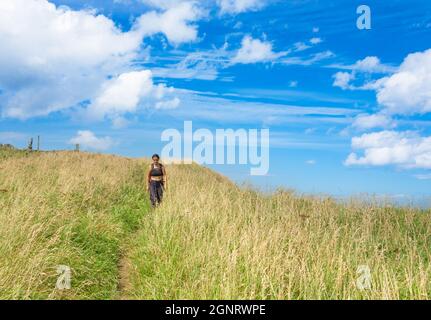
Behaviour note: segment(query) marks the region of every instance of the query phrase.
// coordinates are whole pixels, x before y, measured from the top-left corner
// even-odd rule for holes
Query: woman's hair
[[[152,157],[152,159],[157,158],[159,160],[160,160],[160,156],[158,154],[154,154]]]

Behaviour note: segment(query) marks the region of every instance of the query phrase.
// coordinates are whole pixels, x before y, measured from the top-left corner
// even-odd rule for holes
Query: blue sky
[[[195,128],[269,128],[271,133],[270,170],[268,176],[251,177],[247,166],[211,166],[238,182],[247,181],[265,189],[281,186],[302,192],[340,195],[375,194],[399,197],[428,196],[431,184],[431,135],[430,130],[431,94],[431,50],[431,3],[426,0],[400,1],[293,0],[289,1],[254,0],[162,1],[150,0],[83,1],[71,0],[3,0],[0,5],[0,143],[11,143],[23,148],[30,136],[41,135],[43,149],[72,149],[76,140],[88,150],[138,157],[148,156],[163,149],[160,134],[166,128],[182,128],[183,122],[191,120]],[[363,4],[371,8],[372,30],[359,30],[356,25],[358,6]]]

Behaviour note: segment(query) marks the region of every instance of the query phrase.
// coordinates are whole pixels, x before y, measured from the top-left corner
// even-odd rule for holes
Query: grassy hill
[[[70,152],[33,153],[0,151],[0,299],[219,299],[382,299],[431,298],[431,211],[353,203],[343,206],[328,198],[299,197],[291,192],[280,191],[270,196],[263,195],[256,191],[240,188],[222,176],[197,165],[176,165],[167,167],[170,183],[163,206],[151,211],[145,189],[145,177],[148,160],[130,159],[113,156]],[[72,273],[72,289],[62,291],[55,288],[58,264],[70,266]],[[356,285],[360,265],[369,265],[372,277],[370,290],[359,290]]]

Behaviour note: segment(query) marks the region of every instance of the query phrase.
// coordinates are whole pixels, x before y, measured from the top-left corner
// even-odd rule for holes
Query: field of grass
[[[74,152],[51,152],[0,156],[0,299],[263,299],[431,299],[431,211],[351,202],[342,205],[329,198],[315,198],[298,196],[291,192],[279,191],[270,196],[237,186],[224,177],[197,165],[168,165],[169,185],[163,205],[154,211],[150,210],[145,187],[146,160]],[[69,265],[72,270],[72,289],[62,291],[55,289],[57,265]],[[360,265],[369,266],[371,273],[371,289],[360,291],[356,285]]]
[[[36,153],[28,154],[16,151],[15,155],[0,158],[0,263],[0,299],[111,299],[119,297],[117,288],[119,279],[118,265],[125,242],[132,231],[138,228],[142,217],[150,209],[144,189],[144,169],[139,161],[116,157],[68,152]],[[72,273],[72,289],[63,291],[56,290],[57,270],[58,265],[70,266]]]

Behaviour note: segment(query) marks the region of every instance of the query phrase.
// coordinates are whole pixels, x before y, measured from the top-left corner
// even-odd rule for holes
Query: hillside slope
[[[170,188],[163,206],[153,214],[145,216],[142,226],[133,240],[129,255],[130,263],[133,267],[130,278],[129,298],[150,299],[359,299],[367,298],[386,299],[410,298],[423,299],[431,297],[431,212],[390,207],[380,207],[357,203],[342,206],[329,198],[317,199],[297,196],[291,192],[280,191],[271,196],[265,196],[253,190],[242,189],[215,173],[196,165],[188,166],[170,167]],[[361,265],[371,270],[371,290],[360,290],[357,286]]]
[[[142,216],[150,210],[144,188],[144,169],[141,161],[109,156],[68,152],[33,153],[17,152],[0,160],[0,253],[1,260],[0,277],[0,299],[109,299],[118,297],[118,265],[123,244],[130,232],[138,227]],[[58,265],[69,266],[72,272],[71,290],[56,290]]]
[[[134,299],[317,299],[408,298],[425,299],[431,297],[431,212],[360,204],[339,205],[329,198],[323,199],[300,197],[288,192],[280,191],[271,196],[238,187],[227,179],[198,165],[182,165],[168,166],[169,186],[163,205],[154,211],[149,208],[145,185],[146,160],[72,152],[53,152],[12,155],[0,158],[0,298],[103,299],[129,298]],[[57,265],[68,265],[72,270],[72,289],[62,291],[55,289]],[[371,289],[362,291],[356,286],[358,268],[362,265],[369,267],[371,274]]]

